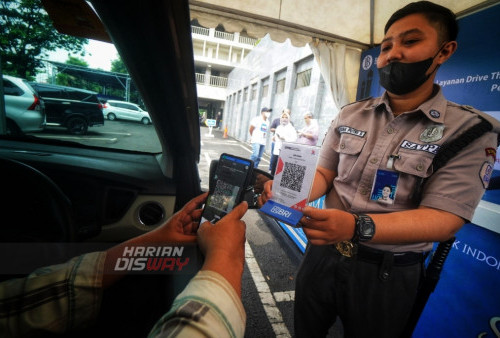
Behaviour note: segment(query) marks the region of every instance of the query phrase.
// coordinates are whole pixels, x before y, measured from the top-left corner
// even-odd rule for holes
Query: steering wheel
[[[26,164],[10,159],[0,158],[0,184],[3,202],[0,202],[0,219],[2,220],[0,228],[0,242],[70,242],[75,240],[76,236],[75,224],[72,215],[71,202],[57,185],[47,176],[38,170]]]

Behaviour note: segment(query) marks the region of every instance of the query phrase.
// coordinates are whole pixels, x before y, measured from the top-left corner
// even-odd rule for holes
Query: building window
[[[276,84],[276,94],[283,93],[285,89],[285,84],[286,78],[284,78],[282,79],[277,81]]]
[[[268,86],[267,84],[263,86],[262,89],[262,96],[263,98],[268,96],[269,84]]]
[[[248,101],[248,88],[245,88],[244,91],[244,96],[243,100],[244,102]]]
[[[298,88],[305,87],[310,85],[311,76],[312,68],[311,68],[304,71],[297,73],[296,84],[295,88],[297,89]]]
[[[235,95],[237,95],[237,103],[238,105],[241,101],[241,92],[239,92]]]
[[[257,89],[255,85],[253,87],[252,85],[251,96],[250,100],[252,100],[252,101],[256,99],[257,93]]]

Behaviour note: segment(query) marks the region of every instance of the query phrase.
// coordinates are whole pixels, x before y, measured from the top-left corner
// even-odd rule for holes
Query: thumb
[[[248,209],[248,205],[246,201],[244,201],[237,206],[228,214],[224,217],[224,219],[237,220],[241,219],[244,215]]]

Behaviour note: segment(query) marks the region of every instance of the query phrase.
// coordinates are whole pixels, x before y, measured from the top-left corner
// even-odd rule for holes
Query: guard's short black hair
[[[440,5],[427,1],[420,1],[416,2],[413,2],[398,10],[390,17],[385,26],[384,33],[386,33],[392,24],[398,20],[412,14],[423,14],[427,19],[436,28],[441,43],[448,41],[455,41],[458,34],[458,24],[456,20],[456,15],[449,9]]]

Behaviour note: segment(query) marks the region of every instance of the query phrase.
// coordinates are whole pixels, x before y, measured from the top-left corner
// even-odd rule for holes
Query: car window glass
[[[4,91],[5,95],[18,96],[24,95],[23,94],[24,92],[17,86],[10,81],[6,79],[3,79]]]
[[[22,40],[25,44],[16,51],[1,50],[2,73],[19,79],[20,82],[28,81],[41,100],[40,108],[29,114],[39,114],[37,128],[21,129],[28,140],[44,142],[55,140],[75,142],[87,146],[152,153],[161,153],[162,147],[153,124],[141,122],[141,119],[129,120],[116,117],[104,116],[105,110],[118,104],[104,104],[109,100],[123,101],[144,105],[142,98],[129,74],[118,52],[111,43],[78,38],[82,46],[73,43],[75,38],[58,33],[54,27],[46,27],[51,21],[43,8],[40,15],[30,17],[39,20],[39,25],[51,31],[51,41],[59,47],[53,51],[33,46],[44,43],[39,37],[29,40]],[[21,10],[28,14],[33,8],[23,8],[23,6],[42,6],[40,2],[16,2],[12,4],[18,8],[5,12],[18,20],[22,20]],[[24,91],[13,83],[4,80],[4,95],[23,95]],[[79,116],[85,124],[77,133],[67,125],[73,116]],[[27,51],[34,66],[28,69],[24,67],[27,62],[20,57]],[[33,102],[26,102],[26,109],[37,104]],[[47,123],[42,128],[38,128],[46,118]],[[52,85],[61,86],[74,89],[61,89]],[[128,105],[127,109],[139,110],[138,108]],[[9,117],[11,107],[5,107]],[[0,120],[0,124],[7,125],[6,120]],[[103,49],[107,51],[106,56],[101,56]],[[22,121],[15,121],[19,126],[23,126]],[[27,114],[18,113],[20,117]],[[99,58],[91,57],[100,54]],[[10,24],[8,19],[5,24]]]
[[[34,84],[33,86],[38,94],[43,98],[50,98],[65,99],[67,98],[64,92],[61,90],[57,88],[48,86],[42,86]]]

